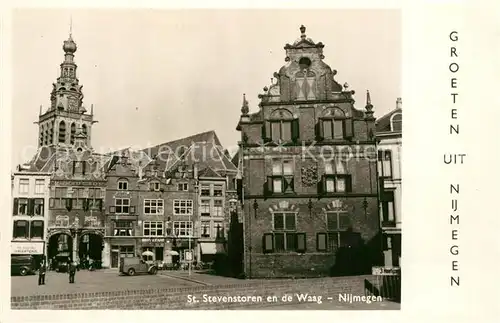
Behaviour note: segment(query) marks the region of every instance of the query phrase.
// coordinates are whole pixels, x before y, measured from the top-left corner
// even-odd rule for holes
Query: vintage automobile
[[[120,259],[119,272],[121,274],[125,274],[129,276],[133,276],[136,274],[145,273],[152,274],[152,275],[156,274],[158,269],[155,263],[147,262],[142,259],[138,257],[125,257]]]
[[[29,274],[33,274],[35,271],[35,262],[32,256],[28,255],[11,255],[11,274],[18,274],[22,276],[24,276]]]

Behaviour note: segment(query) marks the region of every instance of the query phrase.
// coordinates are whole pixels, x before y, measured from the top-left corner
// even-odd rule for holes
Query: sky
[[[402,50],[400,10],[334,9],[311,10],[201,9],[167,10],[149,9],[17,9],[12,14],[12,167],[31,158],[37,146],[37,121],[41,104],[46,111],[49,105],[52,84],[59,75],[59,65],[63,60],[62,43],[68,38],[71,20],[73,38],[78,47],[75,57],[79,82],[83,84],[84,104],[88,111],[93,103],[96,122],[92,130],[92,146],[97,150],[112,150],[130,146],[143,148],[214,129],[223,145],[233,151],[241,134],[235,129],[241,113],[242,96],[245,92],[250,105],[250,112],[258,111],[258,95],[285,62],[284,44],[293,42],[300,37],[299,25],[305,24],[307,37],[324,44],[325,63],[338,72],[335,78],[341,84],[348,83],[351,90],[355,90],[356,109],[364,109],[365,93],[369,88],[376,118],[395,108],[396,97],[401,97]]]

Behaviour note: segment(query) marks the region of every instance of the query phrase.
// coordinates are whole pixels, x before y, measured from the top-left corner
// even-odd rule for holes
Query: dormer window
[[[160,183],[155,181],[156,182],[151,182],[150,185],[150,190],[153,191],[160,191]]]
[[[123,179],[118,181],[118,190],[128,190],[128,181]]]
[[[396,132],[401,132],[402,130],[402,113],[396,113],[392,115],[390,121],[391,131]]]

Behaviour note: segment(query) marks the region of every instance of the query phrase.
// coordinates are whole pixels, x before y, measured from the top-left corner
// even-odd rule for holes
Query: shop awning
[[[61,252],[57,254],[56,257],[69,257],[70,255],[70,253],[68,252]]]
[[[222,243],[210,242],[201,242],[200,245],[201,249],[201,253],[204,254],[208,255],[209,254],[221,254],[225,253],[225,249],[223,244]]]

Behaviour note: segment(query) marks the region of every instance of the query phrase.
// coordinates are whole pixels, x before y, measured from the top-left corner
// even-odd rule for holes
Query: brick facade
[[[244,270],[247,277],[305,277],[369,272],[371,266],[380,261],[380,236],[378,213],[378,187],[376,155],[375,124],[369,93],[365,112],[354,108],[353,92],[339,85],[333,77],[338,73],[323,62],[322,44],[305,37],[305,28],[301,27],[302,36],[292,45],[286,44],[286,63],[274,77],[278,80],[264,89],[265,93],[260,95],[259,112],[249,113],[248,102],[244,99],[240,121],[237,128],[242,134],[239,155],[239,168],[243,175],[241,196],[244,218]]]

